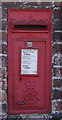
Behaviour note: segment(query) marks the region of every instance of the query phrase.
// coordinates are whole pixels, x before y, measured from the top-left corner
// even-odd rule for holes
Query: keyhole
[[[21,81],[21,78],[20,79]]]

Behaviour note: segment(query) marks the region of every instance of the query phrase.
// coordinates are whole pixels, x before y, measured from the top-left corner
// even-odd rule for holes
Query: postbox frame
[[[13,56],[13,52],[12,54],[13,48],[13,40],[12,43],[10,39],[9,39],[11,35],[11,29],[12,28],[8,27],[8,112],[10,114],[15,114],[13,113],[18,114],[23,113],[21,114],[28,113],[34,113],[34,111],[33,109],[31,112],[27,110],[26,111],[22,110],[22,112],[20,109],[18,110],[15,109],[17,108],[13,109],[15,108],[11,105],[14,104],[12,102],[11,95],[13,99],[14,97],[11,89],[14,89],[14,85],[13,87],[14,81],[10,80],[13,78],[14,78],[10,69],[11,68],[13,72],[14,70],[13,65],[13,61],[12,61],[13,57],[11,60],[10,54],[12,56]],[[48,24],[48,31],[46,32],[49,32],[51,40],[50,38],[50,40],[49,44],[47,44],[47,40],[43,40],[41,41],[45,42],[46,46],[47,49],[48,45],[50,46],[49,57],[50,55],[49,65],[50,73],[49,74],[50,82],[49,80],[47,81],[46,82],[46,90],[48,91],[47,98],[49,98],[50,96],[50,103],[48,103],[47,99],[46,102],[49,108],[47,109],[48,108],[44,109],[42,107],[42,109],[40,112],[39,110],[35,111],[35,113],[50,113],[51,112],[51,74],[52,70],[51,72],[52,65],[52,61],[51,63],[52,59],[52,47],[51,43],[52,39],[52,31],[51,22],[49,26]],[[11,11],[26,11],[24,10],[29,11],[43,11],[48,12],[49,10],[52,17],[52,10],[50,9],[35,9],[37,10],[33,9],[22,9],[10,8],[8,11],[8,16],[10,16],[9,13],[10,15]],[[24,33],[39,33],[37,32],[41,33],[41,31],[35,31],[37,30],[33,31],[20,31],[20,32],[22,33],[26,32]],[[9,26],[10,19],[8,22],[8,26]],[[16,31],[14,29],[14,32],[19,32],[19,31]],[[48,52],[48,50],[45,51],[47,52],[46,55]],[[12,63],[10,63],[10,59],[12,62]],[[12,27],[12,23],[10,23],[11,25]],[[52,18],[51,21],[52,23]],[[48,90],[49,87],[49,92]],[[31,49],[30,47],[29,49]],[[45,71],[47,71],[46,69]],[[49,84],[47,83],[49,82]],[[46,96],[45,97],[46,99]]]

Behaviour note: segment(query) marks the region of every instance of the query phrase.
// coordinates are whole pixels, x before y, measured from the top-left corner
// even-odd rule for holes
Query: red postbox
[[[51,29],[52,23],[52,11],[49,9],[22,9],[10,8],[8,11],[8,113],[10,114],[37,113],[50,113],[51,111],[51,57],[52,51],[51,52],[52,31],[52,27]]]

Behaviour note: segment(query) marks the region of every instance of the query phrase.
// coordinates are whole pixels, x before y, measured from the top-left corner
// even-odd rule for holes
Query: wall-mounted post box
[[[51,52],[52,54],[51,50],[52,32],[51,28],[52,24],[52,13],[50,9],[44,10],[46,9],[22,9],[10,8],[8,11],[8,113],[11,114],[30,113],[47,113],[51,112]]]

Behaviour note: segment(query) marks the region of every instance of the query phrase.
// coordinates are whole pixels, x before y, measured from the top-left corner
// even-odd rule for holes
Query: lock
[[[32,41],[28,41],[27,43],[27,47],[32,47],[33,46],[33,42]]]

